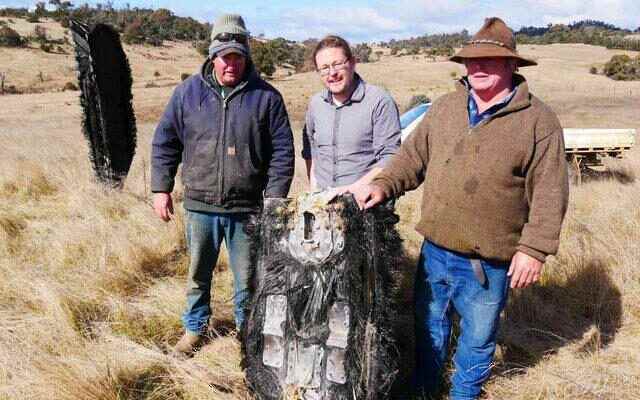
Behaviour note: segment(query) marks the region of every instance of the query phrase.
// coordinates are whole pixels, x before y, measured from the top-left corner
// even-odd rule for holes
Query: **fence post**
[[[0,72],[0,95],[4,95],[4,87],[5,83],[6,75],[4,72]]]

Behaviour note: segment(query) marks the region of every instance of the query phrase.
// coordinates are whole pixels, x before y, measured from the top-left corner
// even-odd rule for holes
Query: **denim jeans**
[[[249,292],[248,286],[250,275],[250,239],[243,229],[247,221],[249,215],[245,213],[213,213],[185,210],[185,227],[187,244],[190,256],[190,262],[187,283],[187,306],[182,318],[185,328],[193,333],[200,334],[206,329],[211,312],[211,288],[214,271],[223,239],[229,254],[230,264],[234,279],[234,312],[236,328],[240,328],[244,318],[244,308]]]
[[[451,379],[450,400],[475,399],[480,395],[482,385],[489,377],[496,345],[496,338],[501,313],[507,300],[509,281],[507,274],[508,264],[495,264],[480,260],[486,279],[485,284],[481,285],[474,272],[469,258],[426,241],[423,244],[415,282],[416,324],[416,349],[417,353],[415,382],[418,390],[430,394],[436,393],[440,384],[442,370],[447,358],[452,323],[451,319],[455,311],[460,317],[460,333],[455,354],[453,358],[455,370]]]

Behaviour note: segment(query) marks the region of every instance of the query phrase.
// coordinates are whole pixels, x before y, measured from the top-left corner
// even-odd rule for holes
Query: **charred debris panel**
[[[341,196],[327,204],[322,194],[308,194],[295,199],[267,199],[255,237],[257,266],[252,281],[253,293],[246,323],[243,330],[244,364],[250,390],[260,399],[383,399],[389,393],[398,372],[398,353],[391,319],[396,310],[391,293],[394,282],[394,273],[400,268],[402,247],[399,236],[394,227],[398,220],[391,208],[379,207],[371,211],[360,212],[352,196]]]

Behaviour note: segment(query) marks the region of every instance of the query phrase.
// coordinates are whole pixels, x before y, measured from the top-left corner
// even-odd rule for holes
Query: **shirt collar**
[[[517,92],[517,87],[515,87],[508,95],[499,102],[493,105],[482,113],[479,113],[477,104],[472,94],[472,90],[469,91],[468,98],[468,108],[469,122],[471,127],[474,127],[482,121],[489,118],[502,109],[506,107]]]
[[[366,82],[356,73],[354,73],[354,81],[356,86],[349,99],[346,100],[340,107],[347,105],[353,102],[360,102],[364,99],[365,93],[365,88]],[[332,95],[326,87],[322,92],[322,97],[324,101],[328,103],[333,104]]]

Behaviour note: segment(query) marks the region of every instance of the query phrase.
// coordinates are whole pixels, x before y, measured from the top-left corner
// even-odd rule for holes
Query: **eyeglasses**
[[[239,34],[235,34],[223,32],[215,36],[214,40],[217,40],[221,42],[235,42],[240,43],[246,45],[247,43],[247,36],[245,35]]]
[[[347,68],[349,60],[348,59],[344,60],[344,61],[320,68],[319,67],[318,71],[321,76],[326,76],[330,74],[332,70],[338,72],[336,71],[341,71]]]

